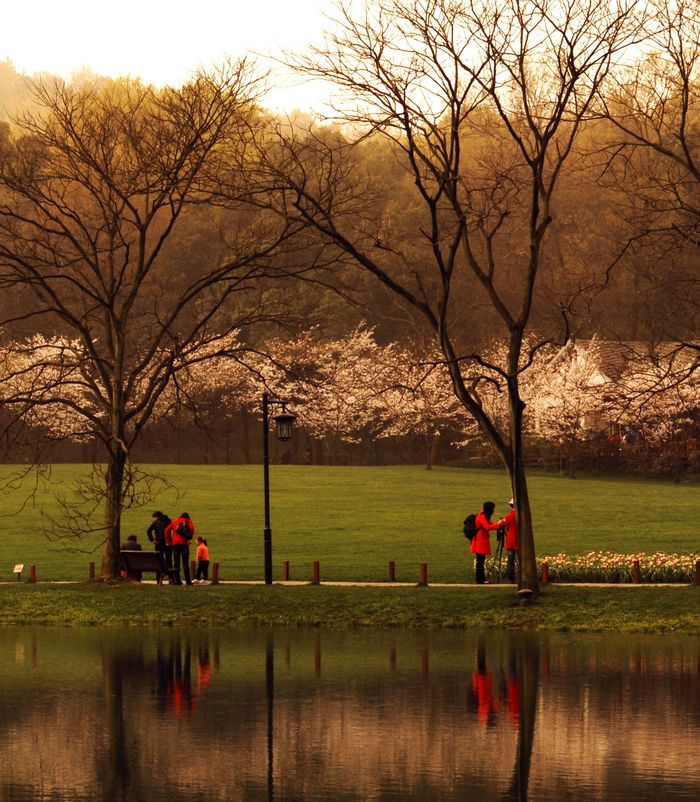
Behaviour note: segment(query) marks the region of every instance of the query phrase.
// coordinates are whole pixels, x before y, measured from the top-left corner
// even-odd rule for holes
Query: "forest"
[[[368,4],[362,15],[342,8],[323,45],[289,58],[300,74],[335,84],[334,113],[317,119],[304,109],[285,119],[266,110],[264,66],[244,58],[198,74],[182,87],[152,87],[135,78],[27,76],[0,62],[0,410],[5,462],[87,461],[97,467],[83,494],[105,508],[105,528],[117,544],[121,509],[149,498],[151,484],[138,465],[150,462],[246,462],[260,460],[260,398],[264,390],[285,401],[297,417],[296,435],[274,458],[297,463],[503,465],[510,477],[526,544],[531,540],[526,471],[536,466],[551,470],[626,472],[686,478],[698,475],[700,319],[700,105],[698,101],[699,19],[697,2],[583,3],[579,0],[449,3],[444,0],[391,0]]]

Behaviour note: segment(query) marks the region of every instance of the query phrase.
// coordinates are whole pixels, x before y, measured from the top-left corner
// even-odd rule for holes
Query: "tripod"
[[[497,531],[497,546],[496,550],[488,564],[486,572],[489,582],[494,583],[494,573],[496,576],[495,583],[500,585],[502,570],[502,558],[505,536],[505,527],[500,527]]]

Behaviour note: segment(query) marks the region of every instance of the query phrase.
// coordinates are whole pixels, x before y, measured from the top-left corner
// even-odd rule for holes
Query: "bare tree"
[[[14,298],[11,310],[2,322],[6,351],[13,352],[2,400],[24,411],[46,409],[54,425],[60,417],[56,410],[67,411],[73,432],[87,433],[101,442],[106,463],[98,500],[105,517],[100,525],[85,519],[81,527],[105,532],[102,575],[118,576],[121,510],[135,499],[131,452],[169,383],[189,364],[226,352],[236,340],[233,332],[273,315],[259,281],[275,275],[270,259],[291,231],[284,221],[239,215],[225,235],[215,261],[194,259],[185,264],[167,255],[167,245],[193,205],[208,199],[213,175],[226,180],[231,203],[248,194],[247,175],[250,145],[259,123],[255,106],[260,80],[244,62],[227,65],[215,74],[201,74],[181,88],[157,90],[130,80],[75,86],[47,82],[34,87],[35,110],[20,117],[2,139],[0,158],[0,284]],[[44,343],[21,336],[33,331],[42,331]],[[81,522],[73,520],[74,532],[80,533]]]
[[[655,0],[649,5],[648,38],[643,52],[629,68],[617,72],[601,91],[599,107],[600,115],[611,124],[599,146],[605,157],[602,176],[620,191],[620,208],[625,210],[632,230],[630,239],[638,255],[638,285],[648,303],[648,328],[651,339],[672,339],[684,345],[696,348],[700,319],[700,282],[697,271],[697,252],[700,242],[700,5],[696,0]]]
[[[521,587],[538,589],[535,552],[522,438],[524,406],[520,391],[521,374],[530,363],[539,343],[530,350],[524,345],[555,208],[555,188],[595,95],[621,50],[635,36],[634,1],[614,3],[573,0],[487,0],[462,3],[445,0],[390,0],[369,4],[363,16],[354,16],[350,6],[339,6],[339,17],[325,44],[296,63],[304,74],[329,80],[340,89],[335,108],[345,127],[345,138],[318,129],[302,134],[281,129],[277,146],[268,152],[281,213],[314,227],[323,244],[375,276],[426,320],[444,357],[456,395],[471,414],[508,471],[516,500],[521,538]],[[358,155],[368,136],[388,138],[413,190],[409,201],[417,218],[413,236],[396,236],[390,215],[376,214],[377,203],[391,194],[391,186],[378,187],[372,175],[363,175]],[[508,397],[508,426],[500,427],[480,404],[475,366]],[[504,362],[489,363],[481,346],[493,335],[508,340]],[[489,310],[492,331],[469,332],[466,312],[480,308]],[[551,336],[562,336],[567,324],[562,320]]]

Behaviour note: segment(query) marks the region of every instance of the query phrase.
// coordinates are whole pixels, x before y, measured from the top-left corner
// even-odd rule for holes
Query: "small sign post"
[[[17,581],[21,581],[21,573],[24,567],[24,564],[16,564],[14,567],[13,571],[17,576]]]

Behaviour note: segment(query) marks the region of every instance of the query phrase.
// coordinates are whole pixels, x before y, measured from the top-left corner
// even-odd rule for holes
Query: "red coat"
[[[516,550],[519,548],[518,543],[518,535],[515,510],[511,510],[505,517],[504,519],[506,531],[505,546],[506,550]]]
[[[166,543],[169,545],[186,545],[191,541],[195,532],[194,522],[189,518],[179,517],[171,521],[165,529],[165,533]],[[177,532],[177,525],[183,521],[186,523],[190,532],[190,536],[187,540],[182,538]]]
[[[489,531],[498,530],[499,526],[499,522],[489,522],[482,509],[476,517],[476,527],[477,531],[475,536],[471,542],[470,551],[471,553],[491,555],[490,539]]]

